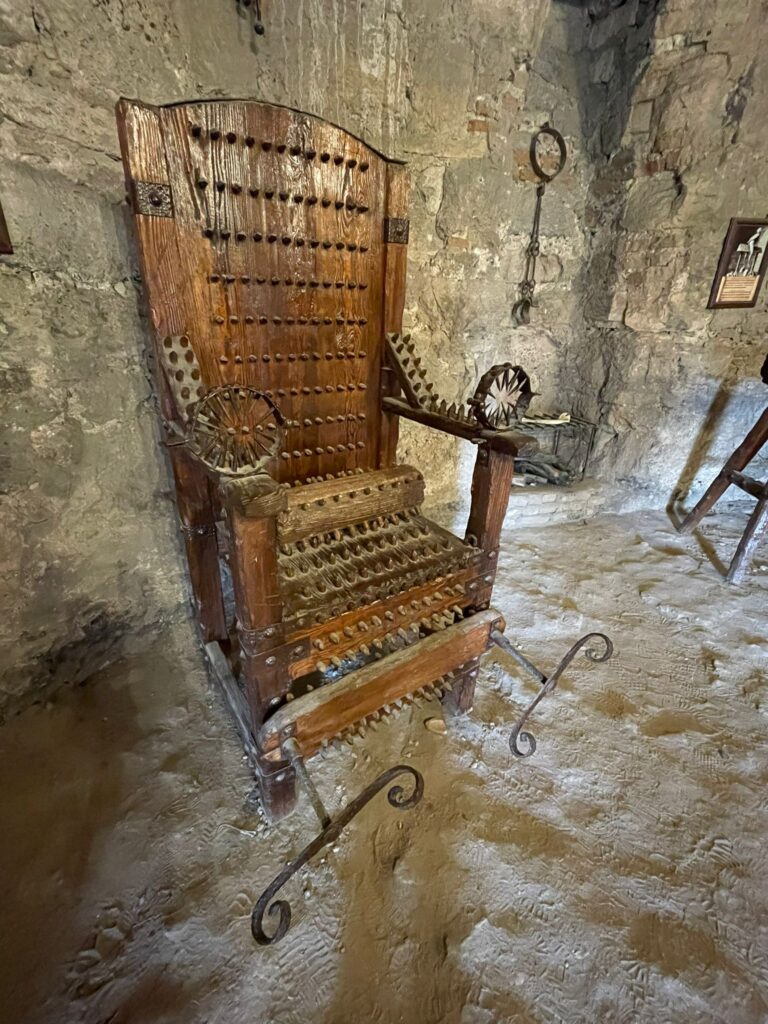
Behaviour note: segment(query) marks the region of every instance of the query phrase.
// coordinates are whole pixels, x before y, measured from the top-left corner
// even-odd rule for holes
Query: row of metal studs
[[[269,283],[273,286],[280,285],[317,288],[321,286],[327,289],[335,286],[338,290],[344,287],[351,289],[358,288],[363,291],[369,286],[364,282],[334,282],[326,280],[321,282],[315,279],[307,280],[303,278],[295,279],[291,277],[281,278],[274,276],[269,279],[262,275],[244,275],[238,276],[230,274],[221,275],[214,273],[208,275],[208,283],[222,283],[226,285],[239,283],[245,285],[254,282],[259,285]]]
[[[288,153],[292,156],[302,156],[311,162],[318,155],[316,150],[303,148],[297,145],[289,146],[283,143],[277,144],[265,140],[260,143],[261,151],[268,152],[274,147],[278,154]],[[330,153],[323,151],[320,155],[320,162],[325,163],[332,161],[337,167],[345,163],[350,170],[356,167],[364,174],[370,167],[368,160],[359,162],[353,157],[345,159],[343,155],[337,153],[332,157]],[[209,138],[213,141],[218,141],[223,138],[230,144],[235,144],[238,140],[238,134],[233,132],[222,133],[218,128],[210,128],[207,133]],[[205,132],[200,125],[190,125],[190,130],[192,137],[200,139]],[[248,135],[240,137],[247,148],[253,148],[256,144],[255,137]]]
[[[237,182],[230,182],[229,187],[232,195],[240,195],[245,191],[250,197],[257,198],[261,192],[265,199],[270,200],[277,196],[280,201],[287,202],[292,199],[296,205],[304,203],[309,206],[319,204],[326,209],[332,206],[337,210],[346,209],[351,212],[367,213],[370,207],[349,197],[345,199],[331,199],[326,196],[320,197],[313,194],[305,196],[301,193],[291,193],[284,190],[278,190],[273,187],[253,186],[244,186]],[[227,188],[227,182],[218,179],[214,181],[214,189],[219,193],[224,193]],[[197,187],[202,191],[206,190],[210,182],[204,178],[197,178],[196,183]]]
[[[321,425],[324,423],[331,424],[335,422],[356,421],[354,420],[364,421],[366,418],[366,413],[350,413],[346,414],[339,414],[335,416],[326,416],[325,418],[317,416],[313,418],[305,417],[300,425],[296,420],[295,427],[304,426]]]
[[[278,363],[283,361],[294,362],[298,360],[305,361],[313,360],[318,361],[323,357],[328,361],[360,358],[365,359],[367,354],[364,350],[357,353],[351,352],[335,352],[327,351],[323,354],[314,350],[312,353],[289,353],[285,356],[279,352],[273,354],[265,353],[261,356],[261,362],[268,363],[274,360]],[[250,362],[254,362],[258,361],[258,357],[253,355],[248,357]]]
[[[300,236],[292,236],[284,235],[279,238],[284,246],[294,246],[299,248],[305,245],[313,249],[321,247],[327,250],[335,247],[339,251],[346,249],[351,252],[358,251],[362,253],[368,252],[369,247],[365,245],[360,245],[339,241],[311,239],[307,240]],[[244,242],[250,237],[253,241],[258,243],[266,239],[269,244],[275,244],[278,240],[279,236],[273,233],[264,236],[263,232],[255,232],[251,235],[242,231],[235,231],[234,236],[236,242]],[[217,232],[213,228],[206,227],[201,234],[210,240],[217,239],[228,241],[232,236],[232,231],[226,228]]]
[[[294,279],[290,277],[284,279],[274,276],[269,279],[262,275],[258,275],[253,278],[246,275],[240,283],[248,284],[254,282],[259,285],[264,284],[292,286],[300,288],[320,288],[329,289],[333,287],[337,289],[360,290],[366,290],[368,286],[367,282],[344,281],[333,281],[325,280],[321,282],[315,279],[306,280],[302,278]],[[209,283],[222,283],[226,284],[237,283],[237,279],[232,275],[221,278],[218,274],[209,275]]]
[[[366,445],[363,441],[355,443],[351,443],[322,447],[318,446],[314,449],[306,448],[302,451],[297,449],[290,452],[286,451],[281,451],[281,458],[285,460],[292,458],[299,458],[317,455],[341,453],[347,451],[353,451],[356,449],[365,449]]]
[[[284,425],[285,429],[289,430],[300,429],[304,427],[331,425],[338,423],[357,421],[363,421],[367,418],[365,413],[356,414],[350,413],[323,417],[317,416],[313,418],[306,417],[303,421],[293,420],[286,421]],[[276,392],[270,390],[261,392],[269,397],[280,396],[285,396],[285,391],[281,389]],[[256,429],[275,431],[277,428],[277,424],[271,422],[262,427]]]
[[[328,317],[317,317],[308,318],[303,316],[297,317],[290,316],[286,317],[272,316],[271,322],[276,325],[284,324],[291,325],[330,325],[334,323],[334,318]],[[222,325],[227,321],[231,324],[237,324],[241,322],[252,325],[257,319],[259,324],[265,325],[270,322],[270,318],[265,315],[256,316],[248,314],[241,318],[237,315],[230,315],[227,319],[218,313],[212,318],[212,322],[218,325]],[[336,316],[335,323],[340,326],[346,324],[350,326],[364,326],[368,323],[366,318],[344,318]]]
[[[341,393],[345,391],[351,392],[367,390],[367,384],[362,382],[348,384],[326,385],[325,386],[317,385],[311,388],[307,386],[300,388],[293,387],[287,389],[280,388],[275,392],[280,398],[289,394],[294,397],[300,394],[309,395],[313,393],[319,395],[324,393],[329,394],[335,392]],[[228,365],[230,361],[229,357],[221,355],[218,360],[221,365]],[[233,360],[235,364],[241,364],[245,361],[237,354]],[[272,391],[263,391],[267,396],[272,397]],[[249,357],[249,361],[255,361],[254,357]]]
[[[330,240],[313,240],[309,243],[311,248],[321,247],[326,250],[334,248],[338,251],[359,252],[364,254],[369,251],[367,246],[340,241],[334,242]],[[238,275],[226,274],[222,275],[213,273],[208,278],[211,283],[222,281],[226,283],[233,283],[239,280],[243,284],[249,283],[252,279],[250,275]],[[281,239],[283,244],[287,246],[292,244],[297,247],[301,247],[306,244],[305,239],[286,236]],[[268,242],[275,242],[279,239],[277,235],[268,235]],[[264,236],[259,233],[253,236],[255,241],[262,241]],[[245,241],[246,237],[238,237],[242,232],[236,236],[236,241]],[[256,278],[258,283],[263,283],[264,278]]]

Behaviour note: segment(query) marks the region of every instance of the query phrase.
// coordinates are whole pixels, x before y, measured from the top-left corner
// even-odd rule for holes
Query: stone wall
[[[146,356],[148,334],[127,214],[112,107],[121,94],[159,103],[194,97],[253,96],[305,109],[337,122],[410,164],[413,182],[406,324],[417,338],[442,394],[464,398],[493,361],[519,360],[533,376],[539,411],[573,408],[604,423],[597,465],[602,479],[624,493],[643,486],[653,502],[712,467],[758,407],[762,386],[745,379],[759,364],[761,313],[707,315],[706,294],[728,216],[764,213],[766,63],[759,54],[765,3],[671,0],[658,13],[652,0],[484,0],[444,3],[439,0],[261,0],[264,35],[254,32],[252,12],[229,0],[0,0],[0,195],[17,251],[0,262],[0,391],[3,397],[0,620],[0,710],[17,710],[67,682],[78,682],[183,611],[184,576],[167,468],[157,438]],[[532,326],[515,331],[510,320],[534,206],[527,154],[531,132],[548,119],[567,136],[570,163],[545,197],[538,292]],[[469,446],[405,425],[400,456],[426,469],[430,503],[464,509],[473,452]]]
[[[637,502],[640,488],[647,504],[662,504],[677,494],[694,501],[758,416],[768,397],[758,371],[768,351],[764,294],[755,310],[707,311],[706,304],[729,218],[768,215],[768,56],[768,5],[762,0],[734,3],[723,0],[668,0],[659,4],[642,0],[594,0],[585,21],[582,104],[586,151],[593,168],[584,220],[591,240],[579,283],[585,315],[561,364],[561,383],[578,410],[604,424],[595,473]]]

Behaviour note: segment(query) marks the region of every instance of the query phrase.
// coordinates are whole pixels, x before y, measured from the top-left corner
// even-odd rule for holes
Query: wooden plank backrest
[[[159,382],[163,415],[179,420],[178,396],[191,404],[207,390],[224,384],[244,384],[266,392],[291,422],[280,450],[267,469],[277,480],[290,482],[359,468],[372,469],[393,464],[397,432],[389,417],[382,432],[381,367],[384,332],[400,330],[405,270],[405,172],[402,165],[387,160],[351,134],[314,116],[253,100],[200,101],[155,108],[123,98],[116,108],[121,146],[150,310],[158,347],[169,336],[186,335],[196,358],[193,376],[182,364],[174,393],[164,379]]]

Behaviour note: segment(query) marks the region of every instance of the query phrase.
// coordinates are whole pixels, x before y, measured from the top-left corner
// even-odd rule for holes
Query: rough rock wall
[[[562,385],[585,415],[599,419],[609,430],[601,434],[596,473],[636,502],[659,505],[679,493],[694,501],[764,407],[768,394],[758,372],[768,349],[764,292],[754,310],[707,311],[706,304],[729,218],[768,215],[766,155],[768,148],[768,4],[763,0],[664,0],[594,0],[585,14],[582,97],[586,155],[594,171],[588,192],[585,224],[591,236],[580,284],[584,316],[561,365]]]
[[[506,358],[511,340],[509,312],[522,266],[521,252],[532,214],[532,184],[524,179],[529,129],[556,112],[558,123],[578,140],[579,121],[564,27],[574,12],[550,10],[549,0],[494,0],[446,4],[433,0],[308,0],[262,3],[263,36],[253,31],[252,16],[232,0],[0,0],[0,194],[17,251],[0,262],[0,382],[5,406],[2,463],[0,626],[0,709],[16,709],[66,683],[80,680],[180,611],[185,583],[167,469],[158,446],[146,357],[147,330],[127,215],[113,108],[120,94],[155,102],[222,95],[250,95],[312,111],[346,126],[385,151],[410,161],[413,177],[411,262],[407,316],[447,395],[466,393],[493,358]],[[570,284],[582,260],[580,225],[584,178],[577,151],[563,186],[547,207],[541,297],[560,332],[531,329],[515,341],[543,391],[555,378],[557,351],[574,313]],[[432,502],[456,500],[459,445],[446,440],[427,448],[423,430],[403,431],[403,456],[428,467]]]

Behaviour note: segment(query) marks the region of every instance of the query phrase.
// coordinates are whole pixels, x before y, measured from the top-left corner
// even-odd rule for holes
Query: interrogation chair
[[[543,686],[512,731],[511,750],[525,757],[536,745],[521,726],[576,652],[594,636],[603,640],[603,651],[586,650],[593,661],[610,656],[610,642],[599,633],[581,638],[550,676],[545,676],[504,639],[504,619],[490,604],[515,455],[532,442],[512,431],[532,392],[522,369],[506,364],[488,371],[468,405],[450,407],[435,394],[409,338],[401,337],[408,237],[406,169],[333,124],[291,109],[254,101],[201,101],[157,107],[122,99],[117,108],[121,148],[154,334],[160,411],[175,482],[197,620],[214,673],[231,707],[259,784],[264,811],[273,822],[292,811],[301,780],[323,825],[319,836],[272,882],[255,907],[252,925],[257,942],[274,942],[286,932],[291,916],[287,902],[269,903],[288,877],[341,831],[370,798],[397,777],[410,778],[409,792],[392,785],[387,795],[393,807],[410,808],[420,799],[424,780],[410,765],[391,767],[331,820],[307,773],[306,760],[331,742],[353,735],[407,705],[440,694],[459,712],[471,709],[480,657],[496,642]],[[478,445],[466,537],[459,539],[420,514],[424,484],[418,470],[396,464],[398,420],[401,415]],[[266,910],[278,921],[269,936],[262,927]]]

